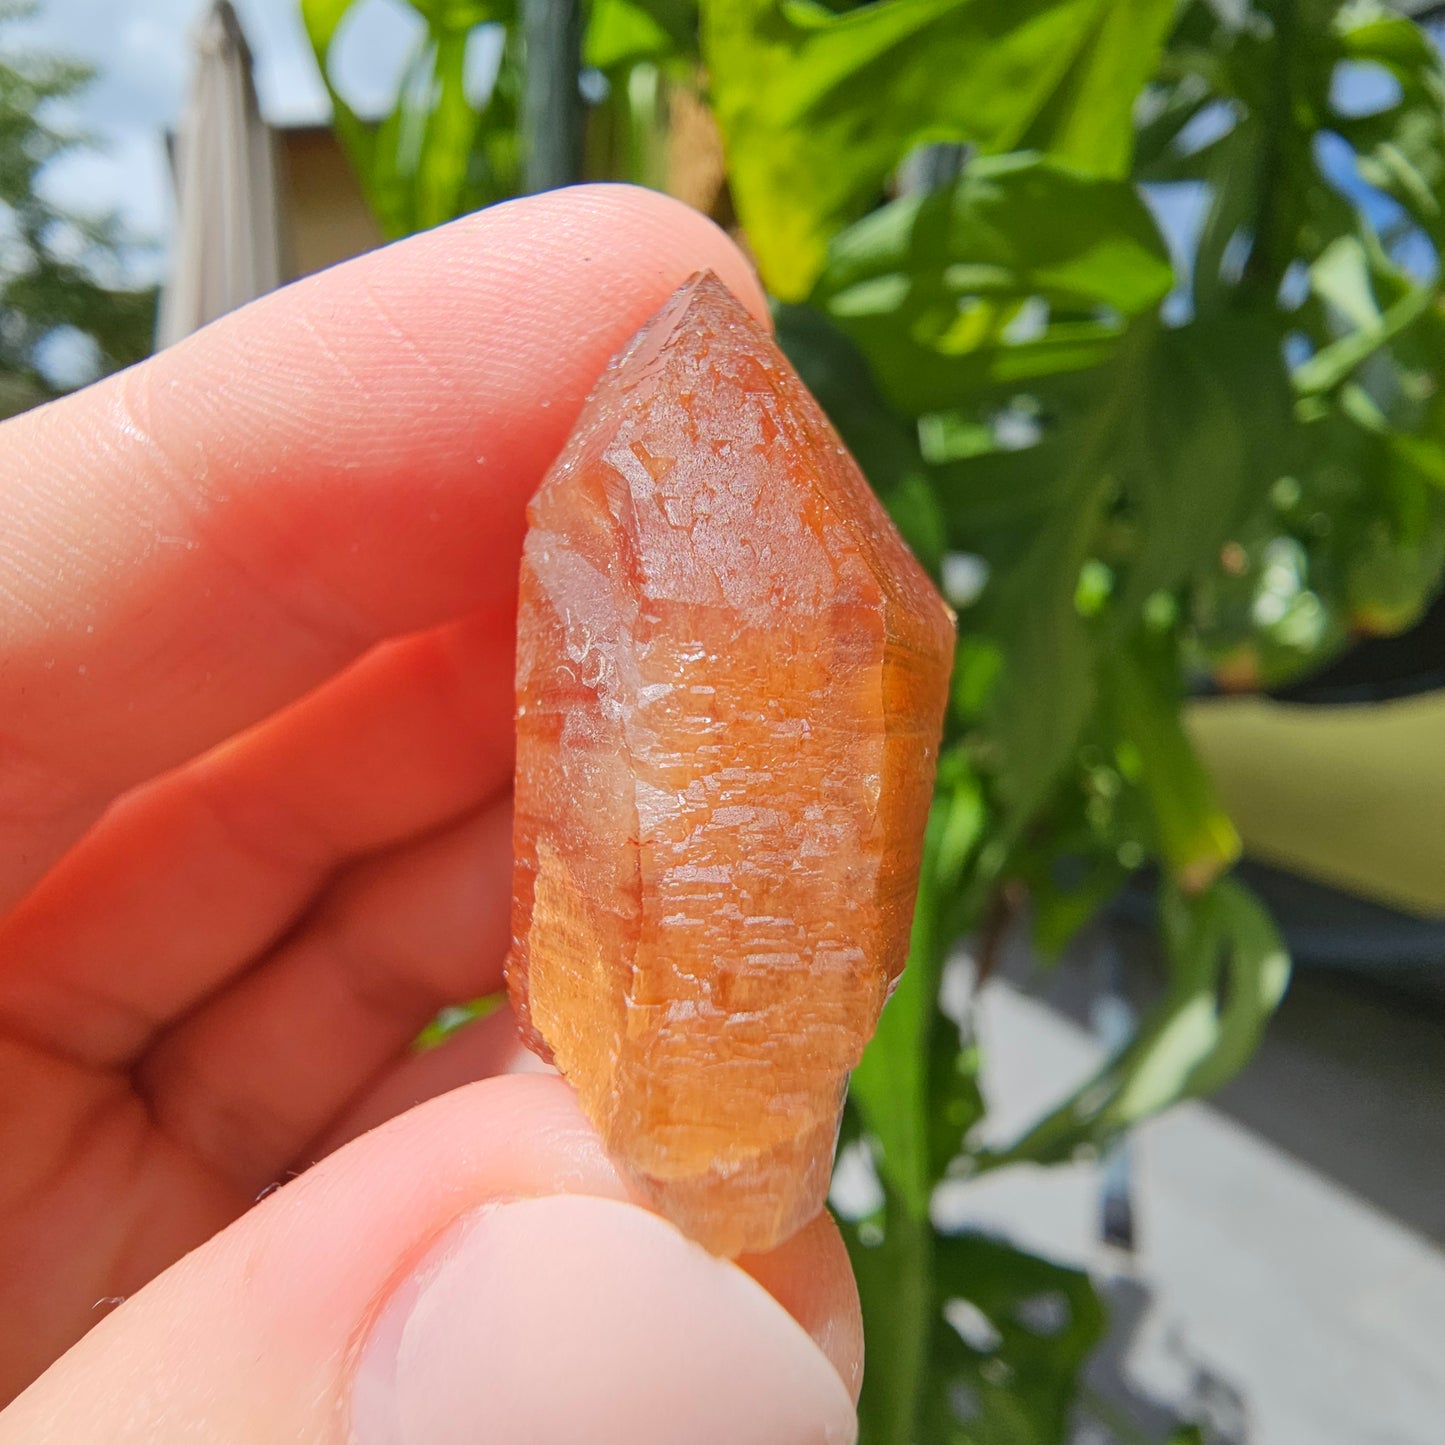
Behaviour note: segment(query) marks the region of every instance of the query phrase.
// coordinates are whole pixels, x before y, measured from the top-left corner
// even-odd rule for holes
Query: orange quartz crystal
[[[620,1169],[677,1226],[719,1255],[772,1248],[823,1208],[845,1086],[904,963],[954,642],[952,617],[818,406],[774,342],[710,273],[685,284],[599,379],[565,450],[533,499],[521,573],[515,814],[516,879],[509,989],[529,1044],[567,1077]]]

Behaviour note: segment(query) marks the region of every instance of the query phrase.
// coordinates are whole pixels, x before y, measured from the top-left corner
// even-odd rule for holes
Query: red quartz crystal
[[[604,373],[530,510],[520,587],[513,946],[508,966],[510,992],[529,1044],[565,1074],[620,1169],[674,1223],[719,1255],[772,1248],[823,1208],[845,1086],[904,963],[954,643],[953,619],[817,404],[770,337],[712,275],[684,285]]]

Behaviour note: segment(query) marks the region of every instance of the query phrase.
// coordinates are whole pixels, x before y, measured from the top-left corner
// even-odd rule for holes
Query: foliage
[[[1445,232],[1445,70],[1421,30],[1374,0],[592,0],[588,38],[596,173],[663,181],[670,109],[705,91],[725,142],[730,205],[775,297],[777,333],[925,563],[951,591],[962,616],[952,702],[928,832],[909,968],[854,1079],[844,1139],[876,1171],[880,1203],[845,1225],[864,1297],[870,1366],[861,1413],[867,1445],[930,1441],[1061,1441],[1078,1367],[1101,1328],[1088,1281],[991,1240],[937,1234],[929,1204],[941,1179],[1099,1151],[1141,1118],[1223,1084],[1246,1062],[1284,989],[1289,965],[1270,919],[1230,872],[1241,845],[1181,722],[1184,696],[1199,685],[1249,689],[1290,680],[1362,633],[1400,630],[1421,614],[1445,567],[1445,318],[1438,285]],[[962,937],[993,932],[1024,895],[1040,947],[1055,952],[1142,867],[1158,869],[1163,982],[1159,1003],[1124,1050],[1018,1138],[985,1148],[977,1041],[938,1006],[945,965]],[[516,38],[509,29],[501,78],[470,121],[445,80],[402,92],[396,112],[371,129],[340,107],[337,121],[393,234],[515,186]],[[501,6],[412,2],[428,23],[427,56],[478,21],[511,25]],[[323,60],[345,15],[347,0],[301,0]],[[933,186],[906,184],[918,146],[948,143],[933,171]],[[1057,1329],[1033,1329],[1027,1299],[1054,1298]]]
[[[404,236],[519,193],[524,185],[520,129],[523,47],[517,0],[405,0],[420,22],[417,40],[401,68],[393,107],[379,118],[357,114],[337,84],[335,60],[357,0],[299,0],[302,17],[332,104],[334,128],[345,147],[372,210],[388,239]],[[590,73],[602,79],[603,96],[596,101],[588,138],[589,168],[595,178],[628,178],[657,185],[663,182],[662,147],[666,108],[658,86],[662,67],[696,71],[696,7],[685,0],[595,0],[590,9],[585,58]],[[490,52],[496,71],[479,86],[472,73],[477,60]]]
[[[396,103],[379,121],[357,115],[334,83],[332,58],[354,0],[301,0],[302,15],[333,107],[333,126],[349,153],[381,229],[390,239],[421,230],[516,193],[520,176],[517,125],[519,97],[515,6],[505,0],[414,0],[413,6],[425,24],[401,74]],[[479,27],[499,30],[502,43],[497,72],[480,105],[474,103],[467,84],[468,49]]]
[[[822,267],[830,237],[882,197],[885,180],[915,143],[958,137],[988,152],[1038,149],[1106,176],[1128,169],[1131,99],[1152,71],[1174,0],[924,0],[863,6],[837,16],[816,5],[741,0],[705,6],[705,39],[719,121],[731,143],[731,176],[741,217],[771,288],[785,300],[801,299]]]
[[[846,1235],[864,1301],[895,1299],[926,1324],[925,1330],[877,1331],[875,1315],[866,1315],[869,1386],[859,1406],[862,1440],[922,1440],[931,1445],[1024,1445],[1066,1438],[1080,1368],[1105,1331],[1104,1311],[1086,1275],[1021,1251],[1004,1241],[975,1233],[942,1236],[918,1226],[899,1201],[885,1196],[885,1203],[869,1218],[851,1222]]]
[[[114,218],[77,215],[58,207],[45,196],[43,174],[49,164],[89,144],[86,138],[50,123],[49,114],[84,88],[93,74],[87,67],[50,57],[26,54],[7,44],[0,53],[0,282],[0,418],[52,398],[68,388],[47,363],[47,349],[61,332],[93,350],[92,377],[134,362],[149,352],[153,336],[155,292],[115,284],[124,238]],[[25,20],[34,7],[16,0],[0,2],[0,31]]]

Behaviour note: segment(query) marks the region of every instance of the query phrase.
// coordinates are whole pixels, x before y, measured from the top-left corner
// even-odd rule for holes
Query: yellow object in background
[[[1239,828],[1248,855],[1355,894],[1425,917],[1445,917],[1445,693],[1433,693],[1394,702],[1345,706],[1287,705],[1256,698],[1209,699],[1190,704],[1186,725],[1217,784],[1222,801]]]

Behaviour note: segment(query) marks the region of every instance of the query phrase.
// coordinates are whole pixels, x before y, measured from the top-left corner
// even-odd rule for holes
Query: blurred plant
[[[591,172],[675,186],[678,133],[711,109],[726,148],[726,174],[702,203],[739,224],[777,301],[778,335],[960,614],[960,644],[908,968],[854,1081],[843,1143],[877,1185],[845,1225],[864,1297],[869,1366],[861,1412],[865,1443],[1062,1441],[1080,1365],[1102,1326],[1086,1279],[988,1240],[938,1233],[929,1212],[938,1183],[1010,1165],[1096,1154],[1141,1118],[1223,1084],[1247,1061],[1285,987],[1289,962],[1266,912],[1229,873],[1240,847],[1181,719],[1191,687],[1269,687],[1319,665],[1354,636],[1409,626],[1438,587],[1445,558],[1445,321],[1438,282],[1445,231],[1445,70],[1421,29],[1370,0],[702,0],[592,0],[586,46]],[[945,963],[968,934],[989,942],[1024,897],[1038,944],[1052,954],[1146,865],[1158,868],[1163,994],[1126,1049],[1017,1139],[987,1143],[973,1026],[939,1007]],[[403,115],[416,142],[407,173],[470,174],[479,154],[515,154],[514,105],[445,130],[446,83],[413,93],[351,149],[374,192]],[[412,1],[438,54],[444,35],[482,18],[507,30],[498,94],[516,86],[515,24],[505,7]],[[324,62],[345,0],[301,0]]]
[[[125,286],[122,256],[130,244],[114,217],[79,215],[55,204],[45,194],[43,172],[52,162],[92,144],[87,137],[52,124],[48,114],[81,92],[94,75],[88,67],[54,57],[23,53],[7,36],[0,48],[0,419],[18,412],[144,357],[152,348],[156,291]],[[22,0],[0,0],[0,34],[11,31],[33,14],[35,6]],[[68,365],[56,364],[57,347],[70,353]]]
[[[355,0],[301,0],[302,13],[333,108],[333,125],[355,167],[370,206],[388,239],[411,234],[518,192],[521,162],[517,136],[519,93],[515,5],[502,0],[416,0],[412,7],[424,24],[400,74],[396,101],[389,113],[378,119],[359,117],[335,84],[333,58]],[[495,72],[479,97],[469,86],[469,60],[485,47],[495,56]]]

